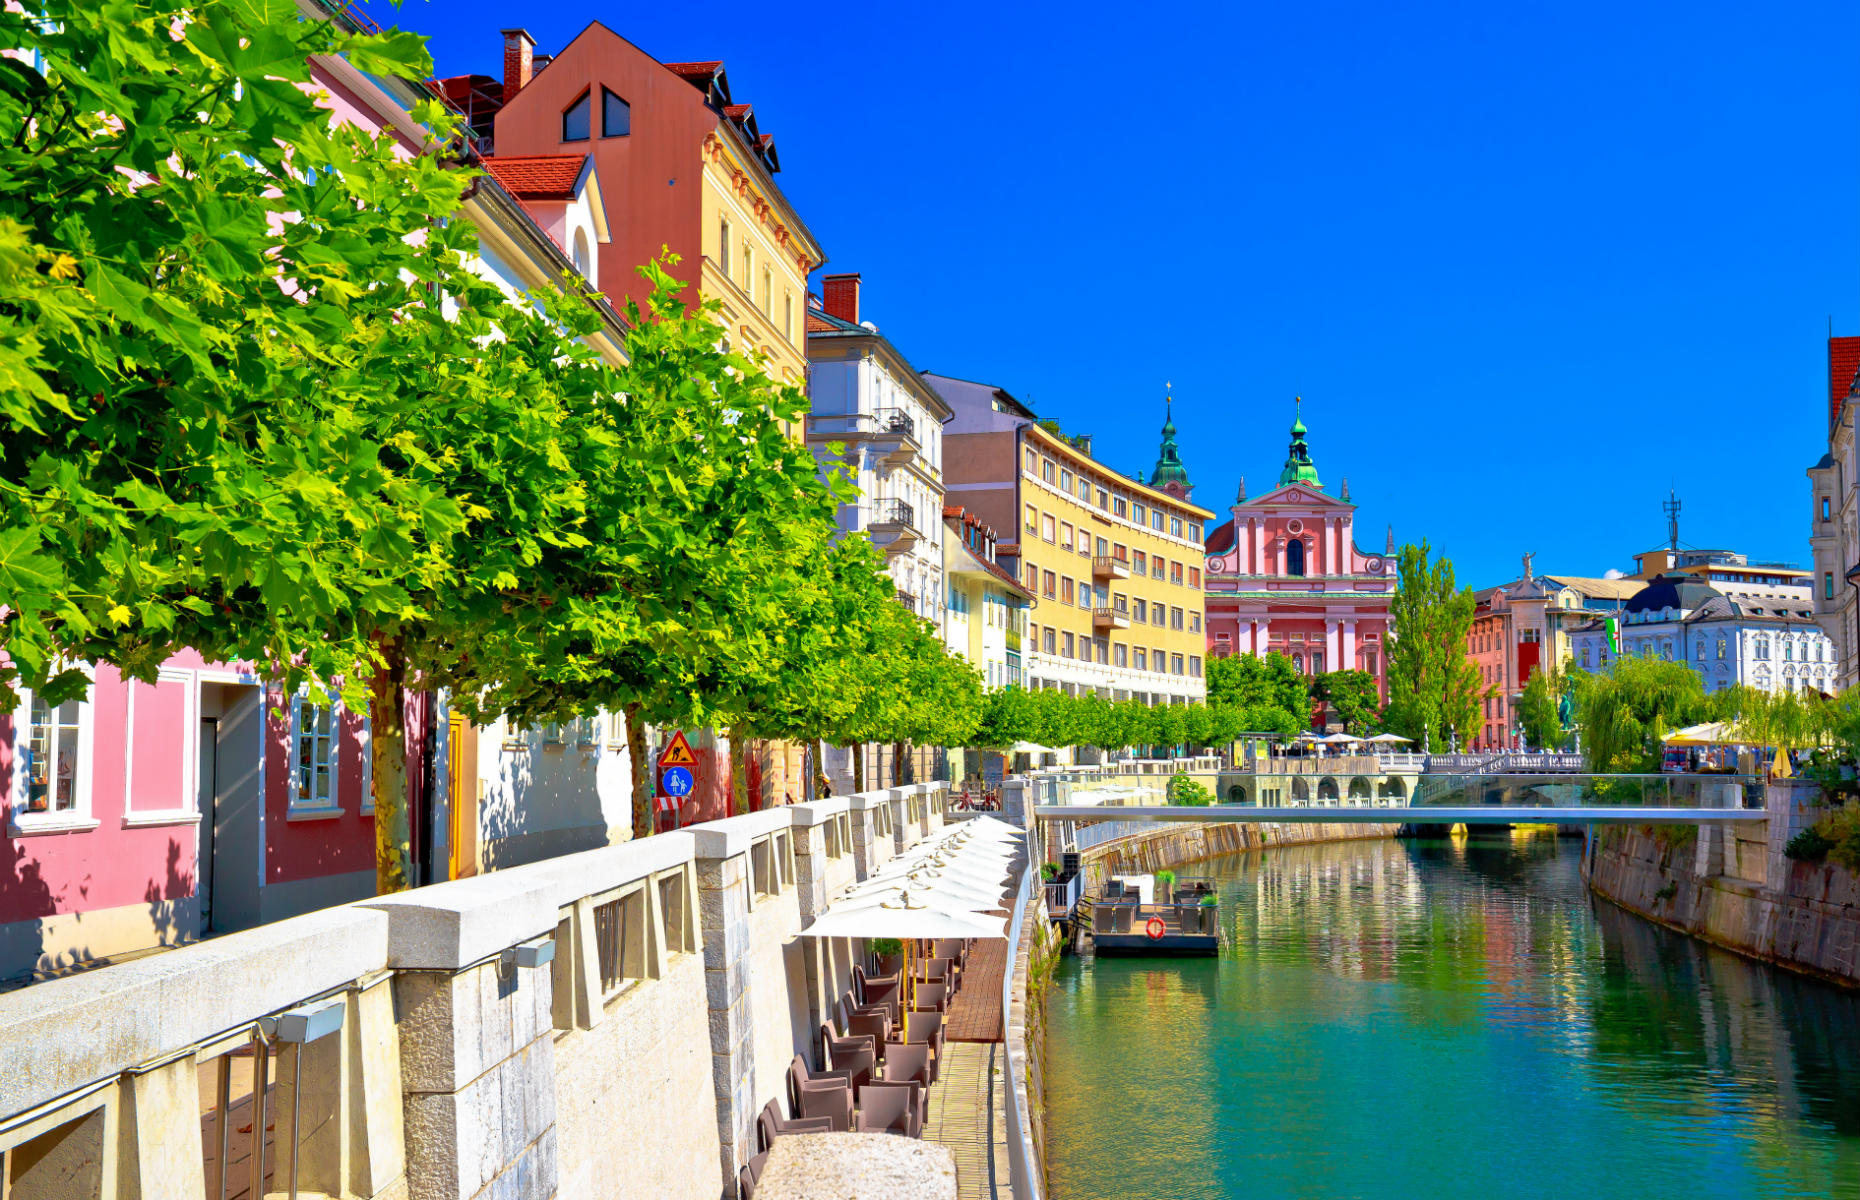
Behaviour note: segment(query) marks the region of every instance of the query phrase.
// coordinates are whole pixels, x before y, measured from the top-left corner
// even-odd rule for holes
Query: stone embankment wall
[[[1164,869],[1177,869],[1186,864],[1211,857],[1282,846],[1393,837],[1400,825],[1265,824],[1261,825],[1210,821],[1204,824],[1173,824],[1083,850],[1080,862],[1090,888],[1096,888],[1112,875],[1152,873]]]
[[[1584,873],[1594,893],[1646,919],[1736,952],[1848,987],[1860,987],[1860,876],[1828,862],[1794,862],[1781,852],[1788,838],[1814,820],[1816,788],[1785,783],[1770,786],[1767,819],[1723,827],[1621,827],[1597,830],[1585,850]]]
[[[735,1197],[738,1169],[753,1153],[755,1112],[780,1092],[792,1054],[818,1061],[815,1031],[851,978],[852,943],[799,936],[837,890],[944,824],[947,786],[927,783],[759,812],[319,912],[0,995],[0,1189],[10,1200],[219,1195],[216,1101],[222,1070],[232,1078],[228,1194],[243,1192],[250,1166],[251,1063],[269,1061],[270,1195],[283,1191],[294,1167],[302,1193],[358,1200],[618,1200],[639,1196],[695,1200]]]

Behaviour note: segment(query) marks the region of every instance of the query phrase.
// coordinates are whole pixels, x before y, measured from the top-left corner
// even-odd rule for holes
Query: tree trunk
[[[853,789],[855,793],[866,791],[865,746],[864,742],[857,742],[852,746],[853,768]]]
[[[404,715],[406,662],[399,639],[382,643],[384,664],[377,675],[370,699],[373,813],[376,848],[377,895],[383,895],[406,890],[411,886],[411,829],[407,795],[406,738]]]
[[[814,799],[823,799],[831,794],[831,782],[825,771],[824,741],[820,739],[814,739],[810,747],[812,776],[812,794]]]
[[[628,749],[632,800],[632,832],[634,839],[650,836],[654,831],[653,793],[649,757],[641,706],[634,703],[623,708]]]
[[[739,815],[750,812],[747,765],[750,741],[740,726],[731,729],[730,740],[732,814]]]

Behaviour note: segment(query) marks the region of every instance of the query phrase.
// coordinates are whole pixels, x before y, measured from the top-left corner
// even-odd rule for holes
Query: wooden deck
[[[1003,1039],[1001,1004],[1004,971],[1006,967],[1005,941],[998,939],[978,940],[970,949],[960,992],[950,1004],[946,1015],[945,1042],[998,1043]]]
[[[923,1138],[952,1150],[956,1162],[959,1200],[1011,1200],[1012,1194],[1006,1149],[1006,1121],[1002,1077],[1006,1059],[1001,1042],[960,1042],[946,1038],[944,1061],[936,1084],[929,1091]],[[995,992],[998,1009],[999,982],[997,977]]]

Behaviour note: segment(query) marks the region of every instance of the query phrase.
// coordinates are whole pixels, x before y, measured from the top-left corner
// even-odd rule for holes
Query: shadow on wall
[[[167,848],[165,879],[160,881],[152,879],[145,886],[144,899],[149,908],[149,917],[155,945],[169,946],[193,939],[199,926],[199,916],[180,903],[196,893],[196,879],[195,874],[178,869],[184,851],[179,842],[170,837]]]
[[[44,919],[57,911],[57,897],[42,877],[40,865],[28,858],[22,844],[10,840],[2,844],[6,860],[0,872],[0,912],[6,919],[0,926],[0,985],[31,976],[44,952]]]
[[[482,871],[514,866],[610,844],[609,825],[600,794],[600,768],[603,757],[619,760],[620,775],[625,775],[624,754],[602,755],[598,746],[544,744],[539,731],[509,733],[499,759],[501,772],[477,806],[478,866]]]
[[[41,867],[17,840],[0,843],[6,861],[0,869],[0,913],[8,918],[0,923],[0,986],[27,982],[36,976],[59,974],[85,965],[105,965],[112,956],[194,941],[199,920],[187,901],[195,895],[195,876],[180,869],[184,847],[171,837],[168,845],[164,874],[145,883],[144,900],[148,907],[148,932],[125,944],[130,927],[115,926],[105,937],[106,950],[100,952],[87,943],[47,945],[47,920],[76,905],[73,934],[82,929],[86,918],[81,907],[90,890],[85,884],[77,884],[75,900],[53,889],[43,878]]]

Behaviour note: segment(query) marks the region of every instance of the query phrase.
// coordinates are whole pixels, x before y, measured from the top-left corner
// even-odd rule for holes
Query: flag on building
[[[1610,617],[1605,619],[1604,624],[1609,651],[1612,655],[1619,657],[1621,652],[1619,634],[1619,622],[1617,618]]]

